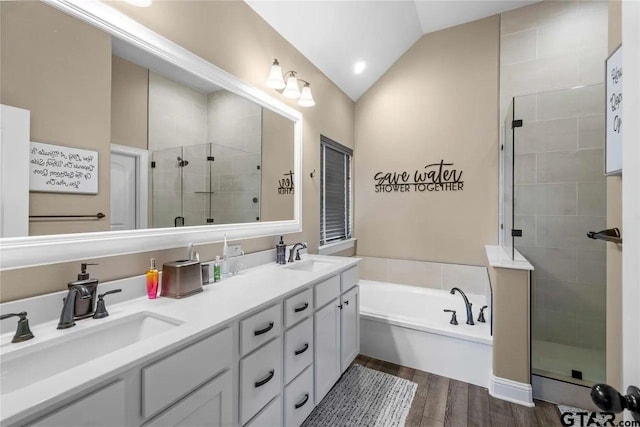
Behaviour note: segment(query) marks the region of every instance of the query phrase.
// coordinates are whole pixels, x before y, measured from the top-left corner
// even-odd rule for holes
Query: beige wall
[[[286,178],[284,174],[294,170],[294,148],[293,143],[294,127],[292,122],[266,108],[262,108],[262,166],[261,197],[261,217],[262,221],[292,220],[294,215],[294,194],[278,194],[279,181]]]
[[[148,112],[148,89],[149,73],[147,69],[114,55],[112,61],[111,106],[111,143],[129,146],[145,150],[148,146],[147,130]]]
[[[622,246],[607,244],[606,254],[607,262],[606,321],[606,375],[607,383],[619,389],[622,387],[622,260]],[[607,178],[607,228],[617,227],[622,229],[622,176],[612,176]],[[622,4],[620,0],[609,0],[609,9],[608,52],[612,53],[622,41]]]
[[[497,244],[498,214],[498,84],[499,16],[488,18],[426,35],[416,42],[356,104],[355,195],[355,235],[358,239],[358,255],[482,265],[485,261],[484,244]],[[374,193],[374,178],[375,172],[414,171],[441,160],[454,163],[454,168],[463,172],[464,187],[462,191],[444,192]]]
[[[493,293],[493,375],[526,384],[530,384],[530,341],[529,330],[530,306],[529,271],[488,267]]]
[[[303,139],[303,232],[285,237],[286,242],[308,241],[311,253],[317,251],[319,236],[319,180],[308,178],[311,171],[320,167],[319,144],[321,133],[350,147],[354,146],[353,128],[354,103],[316,68],[243,2],[209,2],[186,1],[182,2],[154,2],[150,8],[137,8],[121,3],[109,3],[128,15],[241,79],[298,109],[294,101],[288,100],[266,86],[265,81],[274,57],[278,58],[283,67],[296,69],[300,76],[311,82],[316,104],[315,108],[301,109],[304,115]],[[2,285],[1,302],[65,289],[66,283],[76,277],[79,261],[56,265],[5,271],[1,274]],[[145,273],[150,256],[156,256],[159,264],[183,256],[187,249],[176,249],[89,260],[101,264],[93,268],[93,275],[104,281]],[[245,240],[241,242],[246,253],[273,248],[277,237]],[[202,260],[209,260],[221,252],[221,244],[198,246]],[[105,54],[105,77],[110,81],[111,53],[109,49]],[[5,20],[10,21],[5,13],[5,6],[2,2],[3,32]],[[110,106],[107,102],[100,115],[109,115]],[[105,145],[109,142],[108,126],[105,133]],[[46,7],[38,3],[27,3],[33,7]],[[108,38],[96,31],[94,37],[104,36],[108,46]],[[48,9],[46,16],[59,14]],[[64,125],[61,130],[73,129],[71,125]],[[106,174],[108,162],[101,168]],[[5,75],[3,62],[3,87]],[[100,161],[108,160],[107,154]],[[110,93],[108,84],[104,89]],[[18,105],[24,109],[30,106]],[[3,39],[3,59],[5,55]],[[81,96],[86,97],[86,89]]]
[[[30,235],[51,234],[109,230],[110,184],[110,142],[111,52],[110,36],[39,2],[0,2],[1,73],[0,96],[2,103],[31,111],[31,140],[40,142],[99,151],[98,195],[30,193],[30,215],[61,215],[105,213],[108,217],[102,220],[76,221],[31,221],[29,228]]]

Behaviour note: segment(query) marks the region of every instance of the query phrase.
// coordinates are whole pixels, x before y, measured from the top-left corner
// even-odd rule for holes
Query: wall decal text
[[[375,187],[375,193],[406,192],[420,192],[459,191],[463,190],[464,181],[462,180],[463,172],[453,168],[454,164],[442,160],[438,163],[427,164],[423,169],[417,169],[412,173],[407,171],[395,172],[378,172],[374,175]]]

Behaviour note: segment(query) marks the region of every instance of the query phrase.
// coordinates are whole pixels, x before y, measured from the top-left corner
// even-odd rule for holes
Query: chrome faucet
[[[294,262],[294,251],[296,254],[295,260],[301,260],[299,250],[296,252],[296,249],[299,245],[301,250],[307,248],[307,244],[300,242],[295,244],[294,244],[290,251],[288,261],[289,263]]]
[[[467,319],[466,324],[470,325],[474,325],[474,323],[472,311],[472,303],[470,303],[466,295],[462,290],[457,287],[455,287],[451,289],[450,294],[454,295],[457,290],[463,298],[465,303]]]
[[[78,297],[83,300],[91,298],[92,294],[86,286],[77,284],[70,286],[67,297],[63,299],[63,306],[59,322],[57,329],[66,329],[75,326],[74,316],[75,318],[75,304]]]

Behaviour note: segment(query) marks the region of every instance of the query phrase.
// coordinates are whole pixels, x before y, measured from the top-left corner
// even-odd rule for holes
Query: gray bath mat
[[[354,364],[343,376],[303,423],[303,427],[344,427],[348,426],[389,427],[400,427],[404,426],[418,385],[405,379]]]
[[[584,415],[580,416],[576,415],[571,416],[569,415],[563,415],[563,419],[568,423],[565,425],[572,425],[579,426],[583,425],[598,426],[603,426],[610,425],[610,423],[607,423],[607,419],[602,415],[598,413],[594,413],[593,411],[564,405],[556,405],[561,413],[562,414],[572,414],[581,413],[583,414],[588,413],[588,415]],[[589,420],[592,414],[593,413],[594,417],[592,421]]]

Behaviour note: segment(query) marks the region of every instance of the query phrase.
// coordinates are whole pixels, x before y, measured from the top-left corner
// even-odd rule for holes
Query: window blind
[[[351,237],[351,162],[352,150],[337,143],[323,136],[321,140],[321,205],[320,244],[322,245],[346,239]]]

